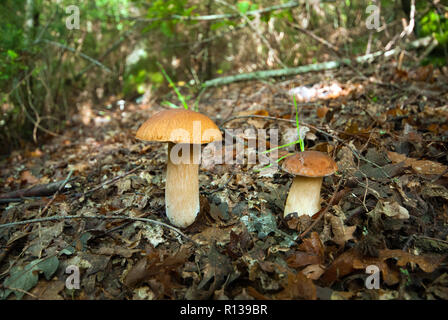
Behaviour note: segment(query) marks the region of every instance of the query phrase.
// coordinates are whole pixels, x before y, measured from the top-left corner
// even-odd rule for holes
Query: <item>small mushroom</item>
[[[305,215],[312,216],[320,210],[320,194],[323,177],[331,175],[338,169],[334,160],[326,154],[318,151],[304,151],[296,154],[285,159],[281,167],[289,173],[295,175],[294,179],[290,188],[284,211],[284,217],[291,213],[297,212],[298,216]]]
[[[166,176],[165,197],[165,201],[166,213],[169,220],[175,226],[183,228],[187,227],[193,223],[200,209],[199,200],[199,191],[198,168],[200,161],[200,145],[214,141],[218,141],[222,140],[222,135],[219,129],[211,119],[200,113],[189,110],[181,109],[173,109],[159,112],[142,124],[135,135],[137,139],[148,141],[168,142],[168,155]]]

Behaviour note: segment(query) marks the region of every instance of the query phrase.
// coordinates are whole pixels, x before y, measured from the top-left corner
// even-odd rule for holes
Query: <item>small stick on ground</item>
[[[38,217],[40,217],[44,215],[44,214],[48,209],[52,203],[53,203],[57,196],[62,190],[68,182],[70,179],[73,173],[73,170],[71,170],[66,178],[54,194],[50,201],[48,202],[44,208],[37,216]]]
[[[227,186],[234,176],[236,174],[232,173],[225,183],[220,187],[214,190],[210,191],[206,191],[202,192],[206,194],[209,195],[210,195],[216,192],[222,191],[222,190],[226,189]]]
[[[75,215],[73,216],[55,216],[39,218],[21,221],[4,224],[0,224],[0,228],[4,228],[14,226],[27,224],[43,222],[48,221],[54,221],[68,219],[89,219],[112,220],[122,220],[141,221],[163,226],[174,231],[186,239],[190,241],[199,247],[199,244],[178,229],[172,226],[162,222],[156,220],[145,218],[132,217],[126,216],[100,216],[102,215],[94,216]]]
[[[309,127],[318,132],[334,139],[348,147],[357,159],[362,160],[372,165],[381,170],[384,175],[388,178],[391,179],[390,175],[380,166],[372,161],[371,161],[363,156],[356,150],[342,139],[325,131],[307,123],[302,122],[301,125]],[[257,118],[269,120],[289,122],[290,123],[295,123],[295,120],[279,118],[275,117],[258,115],[245,115],[241,116],[236,116],[228,119],[222,123],[220,129],[222,129],[223,125],[234,120],[248,118]]]
[[[318,217],[316,219],[305,231],[301,233],[298,239],[299,240],[303,239],[303,237],[309,233],[314,227],[322,218],[326,213],[332,205],[338,192],[340,187],[343,180],[344,179],[340,179],[330,200],[328,203],[328,205],[320,212]]]
[[[111,179],[106,181],[90,190],[87,191],[83,193],[73,195],[75,196],[75,199],[80,198],[84,196],[88,195],[102,188],[107,185],[114,183],[120,179],[125,177],[131,174],[140,169],[145,165],[143,164],[140,165],[129,171],[122,174]]]

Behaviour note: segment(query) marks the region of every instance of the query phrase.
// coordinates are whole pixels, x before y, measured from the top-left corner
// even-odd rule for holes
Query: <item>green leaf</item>
[[[305,148],[304,147],[304,143],[302,139],[299,137],[301,137],[300,132],[299,122],[298,113],[298,109],[296,101],[295,96],[293,96],[293,100],[296,112],[296,121],[297,131],[299,139],[300,147],[301,151],[303,152]]]
[[[10,272],[10,276],[4,281],[3,285],[6,289],[0,297],[3,299],[6,299],[13,292],[18,300],[22,299],[25,291],[29,291],[31,289],[37,284],[39,275],[38,277],[39,272],[43,272],[46,279],[50,281],[52,274],[53,276],[59,265],[59,261],[55,255],[54,257],[34,260],[24,267],[16,267],[12,268]],[[24,291],[18,291],[13,289],[19,289]]]
[[[137,87],[137,91],[139,94],[143,94],[145,92],[145,88],[146,88],[144,84],[139,84]]]
[[[73,246],[69,246],[63,249],[59,252],[59,255],[63,255],[64,254],[68,256],[72,255],[76,250]]]
[[[162,65],[158,62],[157,61],[157,65],[160,69],[162,73],[169,83],[173,88],[179,99],[182,103],[185,109],[187,110],[188,108],[188,106],[183,95],[180,92],[173,81],[171,79],[165,71]]]
[[[153,72],[155,73],[150,73],[149,76],[151,82],[158,85],[162,84],[163,82],[164,77],[163,76],[160,72]]]
[[[15,60],[18,56],[18,55],[15,51],[11,50],[7,50],[7,52],[8,56],[12,59],[10,60]]]
[[[167,101],[164,101],[160,104],[162,105],[166,105],[172,108],[179,108],[179,107],[171,102]]]
[[[242,2],[238,2],[237,5],[238,10],[243,14],[245,14],[249,9],[251,5],[252,4],[248,1],[240,1]]]
[[[169,22],[163,21],[161,24],[161,30],[164,35],[168,37],[172,37],[173,35],[173,33],[171,28],[171,24]]]

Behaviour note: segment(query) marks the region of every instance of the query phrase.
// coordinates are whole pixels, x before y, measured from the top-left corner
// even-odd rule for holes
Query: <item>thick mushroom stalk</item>
[[[193,161],[193,147],[190,147],[190,157],[182,160],[188,160],[181,163],[177,163],[172,158],[171,150],[176,145],[170,142],[168,145],[168,160],[166,177],[165,198],[166,213],[169,220],[175,226],[183,228],[187,227],[193,223],[200,209],[199,198],[199,185],[198,174],[199,166],[198,162]]]
[[[298,216],[305,215],[311,216],[318,212],[321,208],[320,203],[320,194],[323,178],[324,177],[311,177],[295,176],[291,186],[289,192],[285,206],[284,213],[284,217],[293,212],[297,212]]]

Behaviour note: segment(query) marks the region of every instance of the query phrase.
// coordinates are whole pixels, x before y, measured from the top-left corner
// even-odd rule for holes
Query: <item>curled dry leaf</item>
[[[309,238],[304,239],[300,245],[299,250],[295,252],[288,257],[286,261],[289,267],[294,268],[298,268],[309,265],[320,264],[324,263],[324,250],[323,245],[317,233],[316,232],[312,232]]]
[[[427,183],[423,186],[422,190],[422,194],[427,197],[440,197],[446,199],[444,200],[448,200],[448,189],[441,185]]]
[[[404,162],[406,166],[410,166],[416,174],[441,175],[443,174],[446,177],[448,177],[448,172],[447,174],[448,167],[440,163],[428,160],[418,160],[413,158],[409,158],[402,154],[394,152],[388,151],[387,154],[390,160],[394,163]]]
[[[29,170],[24,170],[26,171],[22,171],[20,175],[20,180],[21,184],[26,184],[30,185],[35,184],[39,182],[39,179],[34,176]]]
[[[356,226],[345,226],[343,221],[341,217],[333,215],[328,215],[331,226],[333,234],[333,236],[332,240],[337,244],[341,246],[345,245],[346,242],[355,238],[353,234],[356,230]]]
[[[383,214],[387,216],[388,217],[398,219],[409,219],[409,213],[407,209],[401,206],[396,202],[386,202],[378,201],[376,206],[373,211],[377,214]],[[367,214],[370,215],[374,213],[370,212]]]
[[[357,166],[355,163],[353,154],[351,150],[346,146],[342,146],[338,153],[337,154],[337,159],[339,159],[337,162],[339,172],[340,171],[349,174],[354,174],[357,170]]]
[[[176,254],[172,256],[166,256],[157,250],[153,250],[146,256],[139,260],[135,266],[129,271],[124,280],[125,285],[132,288],[144,281],[152,280],[154,281],[150,282],[152,289],[157,289],[157,298],[163,298],[163,295],[168,296],[172,296],[172,290],[181,286],[179,283],[175,282],[176,276],[181,274],[180,268],[184,265],[190,254],[189,248],[183,248]]]
[[[306,277],[310,279],[315,280],[319,279],[325,271],[324,267],[321,265],[317,264],[313,264],[306,267],[301,271]]]
[[[401,250],[392,250],[388,249],[380,250],[378,257],[364,257],[357,249],[350,249],[339,256],[327,269],[321,278],[323,282],[329,285],[335,281],[357,270],[365,270],[370,265],[376,265],[381,270],[382,278],[387,285],[392,285],[398,283],[400,279],[398,271],[394,268],[389,267],[385,260],[393,258],[397,259],[396,265],[399,267],[405,267],[409,263],[415,263],[425,272],[429,273],[434,271],[440,264],[444,257],[442,256],[417,256]]]
[[[297,299],[316,300],[317,298],[317,292],[316,287],[311,279],[307,278],[301,271],[296,274],[289,272],[286,280],[283,285],[284,289],[279,293],[277,294],[276,298],[283,300]]]

